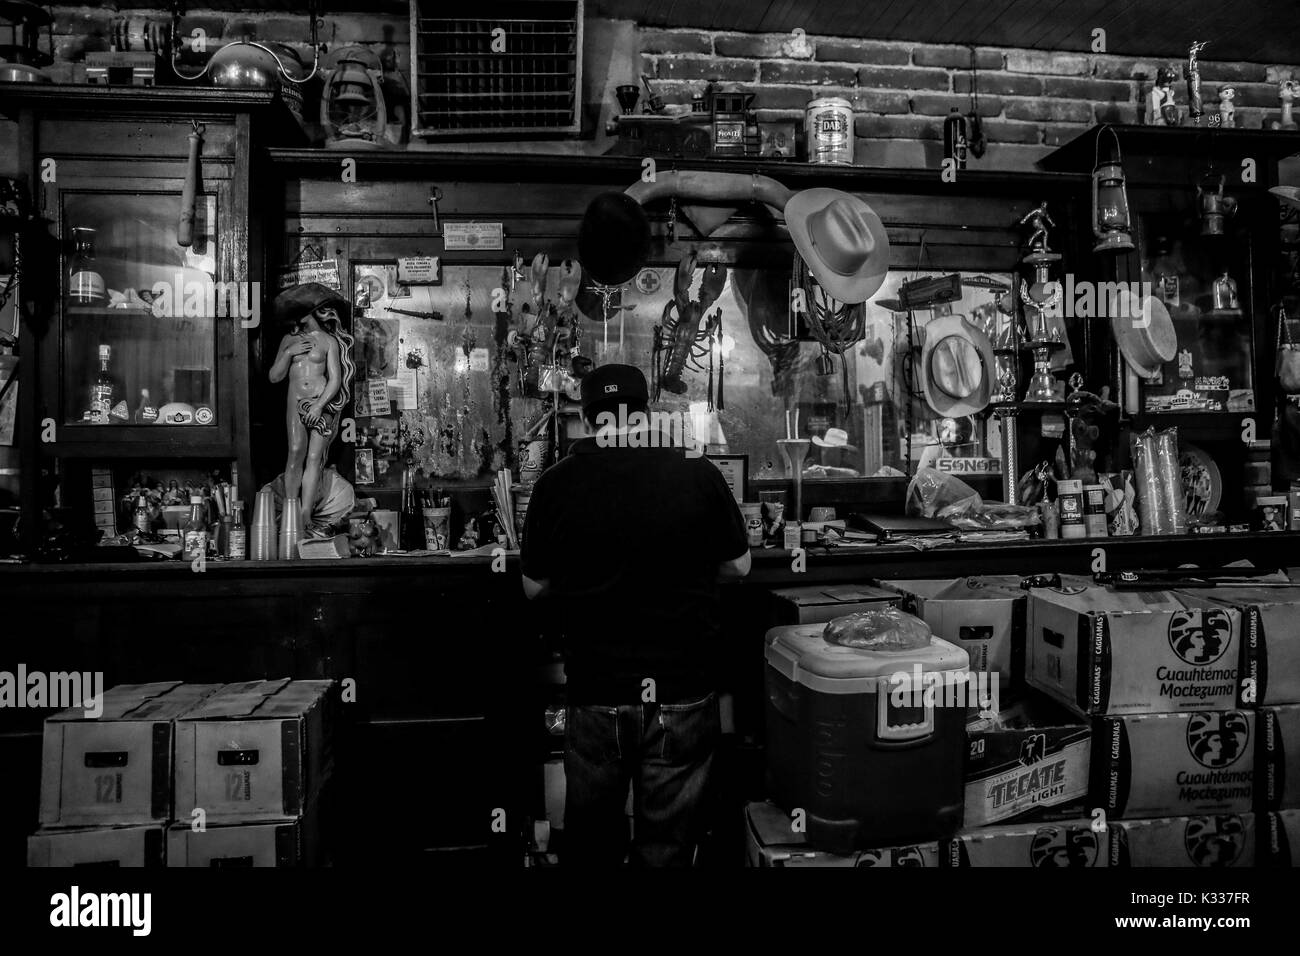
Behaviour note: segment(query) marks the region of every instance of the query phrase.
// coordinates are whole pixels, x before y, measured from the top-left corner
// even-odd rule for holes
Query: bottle
[[[133,517],[133,525],[139,531],[147,533],[151,531],[152,522],[149,508],[146,496],[143,493],[138,496]]]
[[[206,556],[208,535],[203,498],[199,495],[191,495],[190,500],[191,511],[189,520],[183,529],[183,556],[186,560],[191,561],[200,556]]]
[[[247,534],[242,515],[242,503],[233,499],[230,503],[231,520],[227,541],[227,550],[226,557],[232,560],[244,560],[247,556]]]
[[[109,370],[111,349],[109,345],[102,344],[98,346],[99,371],[92,383],[90,391],[90,421],[95,424],[107,424],[113,408],[114,382]]]
[[[155,424],[158,417],[158,408],[152,404],[149,389],[141,389],[139,404],[135,413],[134,420],[136,424]]]

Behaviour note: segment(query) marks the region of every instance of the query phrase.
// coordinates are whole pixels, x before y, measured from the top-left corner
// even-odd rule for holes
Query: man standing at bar
[[[630,782],[633,796],[633,866],[686,866],[692,864],[706,821],[709,776],[720,731],[717,689],[721,626],[718,582],[743,578],[751,567],[743,519],[721,472],[707,459],[649,434],[647,382],[638,368],[605,364],[582,379],[581,404],[588,435],[574,443],[570,455],[545,472],[534,486],[527,513],[520,561],[525,595],[555,600],[563,626],[567,701],[566,750],[565,861],[568,865],[617,867],[628,853],[625,806]]]

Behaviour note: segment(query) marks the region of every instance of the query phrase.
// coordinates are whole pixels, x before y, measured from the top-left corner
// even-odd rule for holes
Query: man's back
[[[680,448],[599,447],[593,437],[576,442],[572,454],[544,474],[535,486],[528,510],[522,558],[523,573],[530,578],[550,580],[550,593],[560,606],[566,639],[566,673],[571,699],[607,703],[637,701],[645,678],[654,679],[659,700],[685,699],[712,690],[719,621],[716,577],[721,563],[745,554],[747,547],[742,519],[722,475],[708,459],[686,456]]]

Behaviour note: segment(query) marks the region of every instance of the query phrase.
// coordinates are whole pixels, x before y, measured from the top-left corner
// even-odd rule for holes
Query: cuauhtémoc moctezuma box
[[[1168,712],[1226,710],[1237,706],[1238,653],[1241,629],[1241,611],[1190,592],[1158,591],[1119,591],[1092,584],[1087,578],[1068,577],[1060,587],[1031,589],[1028,610],[1026,681],[1084,715],[1164,713]]]

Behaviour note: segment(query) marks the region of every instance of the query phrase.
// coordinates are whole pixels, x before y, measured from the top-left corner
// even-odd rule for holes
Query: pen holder
[[[786,476],[792,480],[793,516],[787,516],[787,520],[802,522],[802,466],[810,447],[810,441],[806,439],[779,439],[777,443],[786,464]]]

